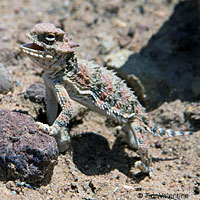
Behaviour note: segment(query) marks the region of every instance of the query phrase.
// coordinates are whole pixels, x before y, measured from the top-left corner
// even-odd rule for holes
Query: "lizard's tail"
[[[161,137],[173,137],[180,136],[191,135],[194,133],[190,131],[177,131],[169,129],[161,128],[160,128],[155,125],[154,125],[152,129],[151,127],[151,131],[150,131],[153,135]]]

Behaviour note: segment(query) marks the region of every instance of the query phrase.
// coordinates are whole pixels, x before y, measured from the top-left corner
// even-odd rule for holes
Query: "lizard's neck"
[[[61,56],[56,56],[54,64],[47,70],[45,70],[45,72],[50,78],[54,78],[61,77],[67,73],[75,73],[73,72],[77,71],[77,58],[74,53],[69,53],[71,54],[59,55]]]
[[[77,56],[73,53],[69,54],[65,57],[66,64],[65,62],[65,73],[75,74],[79,71],[78,67]]]

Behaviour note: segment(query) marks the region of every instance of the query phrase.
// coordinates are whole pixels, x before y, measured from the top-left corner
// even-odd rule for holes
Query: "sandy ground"
[[[199,97],[185,101],[171,98],[150,112],[151,118],[160,125],[170,128],[186,130],[191,129],[196,132],[191,136],[171,139],[157,138],[147,135],[147,143],[149,147],[149,151],[153,158],[153,171],[150,176],[145,176],[132,166],[140,158],[125,145],[120,143],[114,135],[116,126],[105,118],[91,111],[87,111],[82,115],[77,115],[70,125],[72,136],[73,155],[60,154],[52,175],[49,179],[35,185],[23,185],[16,181],[8,181],[0,180],[0,200],[21,199],[89,199],[150,199],[151,197],[163,199],[200,199],[200,145],[199,116],[200,110]],[[179,0],[140,0],[115,0],[111,1],[79,0],[71,1],[53,0],[49,1],[25,0],[14,1],[0,0],[0,61],[13,76],[14,90],[5,95],[1,95],[0,108],[27,113],[36,119],[40,118],[37,111],[39,106],[23,98],[24,94],[31,84],[37,82],[42,82],[41,70],[26,57],[20,53],[20,43],[26,43],[25,32],[38,22],[50,22],[65,30],[74,41],[81,45],[77,52],[80,57],[92,60],[102,65],[104,56],[124,48],[136,52],[140,52],[148,42],[152,35],[156,34],[173,13],[175,7],[179,4]],[[186,111],[197,116],[192,122],[184,119]]]

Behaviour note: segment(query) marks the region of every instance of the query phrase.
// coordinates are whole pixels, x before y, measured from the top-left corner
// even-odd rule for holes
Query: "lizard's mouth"
[[[45,55],[44,51],[45,49],[37,44],[35,43],[28,43],[30,44],[25,44],[21,45],[22,52],[24,52],[26,54],[31,56],[32,57],[37,57],[50,59],[54,58],[50,55],[45,54],[47,55]]]

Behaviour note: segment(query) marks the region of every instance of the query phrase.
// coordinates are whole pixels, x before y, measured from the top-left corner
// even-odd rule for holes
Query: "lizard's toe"
[[[38,128],[47,134],[53,136],[51,135],[55,135],[54,131],[52,129],[48,124],[44,124],[40,122],[36,122]]]

